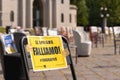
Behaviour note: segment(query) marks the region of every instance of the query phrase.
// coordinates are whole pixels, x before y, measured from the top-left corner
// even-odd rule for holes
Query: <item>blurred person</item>
[[[38,26],[34,28],[35,35],[38,36],[43,36],[43,31],[41,27]]]
[[[64,26],[63,26],[59,29],[61,29],[60,32],[61,30],[61,35],[64,36],[69,42],[69,39],[68,28]]]
[[[8,34],[10,32],[11,26],[6,26],[6,34]]]

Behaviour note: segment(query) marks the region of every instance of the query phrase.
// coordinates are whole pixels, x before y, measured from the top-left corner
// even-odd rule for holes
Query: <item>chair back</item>
[[[119,35],[120,33],[120,27],[112,27],[114,35]]]
[[[21,61],[21,57],[20,54],[13,53],[14,54],[7,54],[6,49],[5,51],[5,46],[2,39],[0,39],[0,56],[2,71],[3,71],[3,75],[5,80],[21,80],[21,78],[25,78],[24,75],[24,69]],[[20,45],[19,43],[21,38],[26,35],[23,35],[25,34],[18,32],[14,32],[16,33],[13,33],[15,44],[17,48],[18,52],[18,53],[22,52],[20,50],[19,44]]]
[[[73,30],[74,39],[75,41],[75,45],[79,45],[77,44],[81,43],[81,37],[79,33],[77,31]]]
[[[49,29],[48,31],[48,35],[51,36],[56,36],[58,34],[56,30],[53,30]]]
[[[14,32],[13,35],[14,37],[14,41],[17,48],[18,52],[22,52],[20,50],[20,39],[22,39],[22,37],[26,36],[24,33],[20,32]]]
[[[113,37],[114,40],[116,40],[120,39],[120,27],[112,27]]]
[[[117,52],[117,46],[119,46],[120,44],[120,27],[112,27],[113,36],[114,44],[114,54],[118,53]],[[119,53],[120,55],[120,51],[119,49]]]
[[[92,26],[91,29],[92,34],[93,32],[97,32],[97,27],[96,26]]]

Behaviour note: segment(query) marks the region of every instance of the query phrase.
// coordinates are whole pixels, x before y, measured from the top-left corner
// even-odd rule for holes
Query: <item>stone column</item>
[[[33,0],[27,0],[26,7],[26,28],[32,28],[33,26]]]
[[[26,14],[25,16],[26,10],[26,5],[25,7],[26,3],[26,0],[19,0],[18,3],[18,9],[19,7],[18,12],[18,20],[19,18],[18,22],[18,26],[20,26],[24,28],[25,26],[25,22],[26,24],[25,20],[26,22],[26,16],[25,18]]]
[[[46,0],[41,1],[43,2],[43,27],[46,27],[46,13],[45,15],[46,11]]]
[[[47,0],[47,2],[46,0],[47,4],[46,7],[47,5],[46,10],[47,10],[46,13],[47,21],[46,19],[47,23],[46,22],[47,25],[46,26],[50,28],[52,27],[52,0]]]
[[[56,0],[52,0],[52,28],[56,28],[57,26],[56,25],[57,21],[56,17],[57,18],[56,14],[57,15],[56,9],[57,5],[56,4]]]
[[[22,0],[22,26],[21,27],[25,28],[26,26],[26,0]]]

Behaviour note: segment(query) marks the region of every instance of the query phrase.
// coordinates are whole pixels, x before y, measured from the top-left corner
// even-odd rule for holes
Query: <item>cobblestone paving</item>
[[[120,56],[119,54],[115,55],[114,56],[114,51],[113,42],[106,42],[105,47],[102,47],[100,44],[97,48],[93,47],[92,50],[92,52],[90,56],[88,57],[79,57],[78,60],[77,65],[75,62],[75,56],[74,58],[75,54],[73,53],[72,52],[72,57],[74,66],[77,79],[78,80],[120,80]],[[72,77],[71,72],[69,66],[67,69],[63,69],[50,71],[46,71],[37,73],[32,73],[32,72],[30,73],[31,79],[32,80],[73,80]],[[4,80],[2,76],[2,71],[0,67],[0,80]]]

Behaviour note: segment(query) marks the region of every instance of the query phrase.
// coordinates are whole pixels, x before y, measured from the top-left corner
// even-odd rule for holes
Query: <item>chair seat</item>
[[[116,41],[120,41],[120,38],[115,38]]]
[[[77,51],[76,49],[77,56],[90,56],[91,52],[91,50],[92,42],[87,40],[86,40],[82,42],[81,41],[81,36],[77,31],[73,30],[74,37],[75,41],[75,45],[77,46]]]
[[[19,53],[13,53],[11,54],[7,54],[3,56],[12,57],[20,57],[22,55]]]
[[[120,41],[116,41],[115,44],[120,45]]]
[[[120,38],[115,38],[115,43],[118,45],[120,45]]]
[[[15,53],[15,54],[11,54],[11,55],[10,54],[4,55],[4,69],[5,69],[5,71],[4,74],[6,77],[5,77],[5,80],[23,80],[23,79],[20,78],[22,78],[25,77],[25,73],[24,73],[24,67],[22,66],[22,59],[21,59],[21,56],[19,54]],[[24,80],[25,80],[25,79]]]

